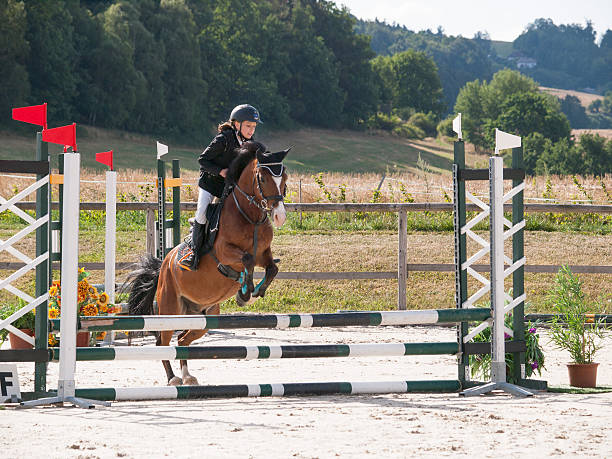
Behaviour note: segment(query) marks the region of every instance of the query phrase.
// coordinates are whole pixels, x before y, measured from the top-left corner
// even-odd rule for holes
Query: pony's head
[[[230,183],[237,184],[243,179],[245,188],[251,182],[248,188],[253,194],[262,209],[269,212],[274,225],[278,227],[282,226],[287,218],[283,200],[286,192],[286,184],[287,176],[283,160],[291,148],[274,153],[267,151],[265,145],[255,141],[248,141],[241,146],[237,156],[229,168],[226,180]],[[245,177],[248,173],[252,177]],[[247,167],[252,163],[253,167]]]
[[[286,212],[283,201],[286,193],[286,184],[287,176],[284,165],[282,162],[291,148],[274,153],[258,150],[256,154],[257,158],[257,174],[258,192],[262,196],[266,206],[272,209],[271,214],[272,220],[276,227],[281,227],[284,223],[286,219]]]

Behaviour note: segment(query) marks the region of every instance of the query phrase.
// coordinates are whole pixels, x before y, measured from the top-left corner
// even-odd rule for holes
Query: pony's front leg
[[[237,297],[238,302],[242,305],[248,301],[254,289],[253,276],[255,265],[255,259],[250,253],[243,250],[238,246],[231,244],[223,244],[217,251],[220,262],[228,265],[241,263],[244,267],[244,271]]]
[[[253,293],[253,297],[264,297],[266,291],[268,287],[272,282],[276,276],[278,272],[278,268],[272,256],[271,248],[268,248],[262,255],[262,261],[260,265],[265,267],[265,273],[264,278],[255,288]]]

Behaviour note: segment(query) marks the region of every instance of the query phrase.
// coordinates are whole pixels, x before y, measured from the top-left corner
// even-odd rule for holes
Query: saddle
[[[218,232],[220,217],[223,206],[223,200],[222,202],[212,203],[208,205],[206,213],[207,222],[205,228],[205,234],[202,245],[198,249],[199,255],[200,257],[212,251]],[[195,249],[192,243],[191,232],[182,243],[178,247],[177,252],[178,250],[177,260],[181,260]]]

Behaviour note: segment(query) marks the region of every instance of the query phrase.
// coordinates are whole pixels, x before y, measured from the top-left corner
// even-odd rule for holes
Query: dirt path
[[[440,457],[577,456],[608,457],[612,455],[610,416],[612,393],[585,395],[539,393],[532,399],[513,398],[505,395],[465,398],[452,394],[421,394],[268,398],[247,398],[224,400],[137,402],[115,402],[112,407],[89,410],[49,407],[27,410],[8,408],[0,413],[0,449],[4,458],[61,458],[252,457],[256,458],[287,457]],[[190,361],[192,372],[205,384],[266,383],[320,381],[382,381],[456,378],[455,358],[451,356],[410,356],[401,358],[361,358],[228,361]],[[246,344],[398,342],[453,341],[455,334],[454,328],[424,327],[350,328],[341,329],[261,330],[218,331],[200,342],[216,344]],[[76,387],[150,386],[163,384],[163,369],[158,361],[116,361],[112,362],[77,362]],[[547,362],[542,378],[552,385],[566,384],[565,355],[553,349],[544,332],[542,338]],[[612,385],[612,360],[608,351],[612,343],[611,337],[600,352],[601,362],[598,381],[600,385]],[[19,366],[22,389],[32,390],[31,363]],[[49,387],[56,388],[58,365],[50,364]],[[138,344],[153,342],[147,337]]]

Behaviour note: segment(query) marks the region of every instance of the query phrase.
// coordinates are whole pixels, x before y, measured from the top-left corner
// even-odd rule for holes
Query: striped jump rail
[[[261,346],[188,346],[136,347],[76,348],[76,361],[142,360],[239,359],[249,360],[258,359],[306,358],[341,357],[399,356],[418,355],[453,355],[458,353],[458,342],[433,342],[431,343],[374,343],[352,344],[321,344]],[[59,348],[49,348],[50,361],[59,361]]]
[[[127,316],[96,316],[79,318],[79,330],[85,331],[134,330],[154,331],[202,329],[291,328],[356,326],[424,325],[429,324],[483,321],[491,317],[491,310],[486,308],[462,309],[411,310],[405,311],[379,311],[309,314],[281,314],[201,315],[191,315],[183,316],[175,315]],[[60,319],[50,319],[49,324],[49,332],[60,331]]]
[[[431,381],[422,381],[358,382],[322,382],[300,383],[256,384],[232,385],[185,386],[164,386],[133,388],[90,388],[76,389],[76,397],[104,401],[200,399],[213,398],[283,396],[316,395],[330,395],[339,394],[350,395],[373,394],[410,393],[453,393],[462,390],[459,380],[443,380]]]

